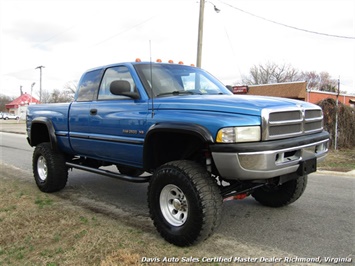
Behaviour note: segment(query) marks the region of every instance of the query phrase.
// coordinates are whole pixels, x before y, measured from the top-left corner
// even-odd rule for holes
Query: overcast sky
[[[44,66],[43,71],[42,90],[62,89],[68,81],[78,80],[85,70],[102,65],[120,62],[133,61],[138,57],[145,61],[160,59],[166,62],[170,59],[188,64],[196,64],[199,5],[198,0],[85,0],[23,0],[0,0],[1,22],[0,93],[11,96],[19,96],[21,85],[24,92],[30,93],[32,82],[36,83],[33,88],[34,97],[38,96],[40,74],[37,66]],[[332,78],[341,80],[341,90],[355,94],[355,0],[214,0],[206,1],[202,58],[202,67],[217,77],[225,84],[238,84],[241,80],[241,76],[249,73],[250,66],[274,62],[280,64],[289,64],[301,71],[329,72]],[[219,14],[214,11],[213,4],[220,9]]]

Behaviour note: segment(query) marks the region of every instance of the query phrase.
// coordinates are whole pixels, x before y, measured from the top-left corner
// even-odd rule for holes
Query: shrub
[[[338,102],[338,127],[337,148],[351,148],[355,147],[355,109]],[[330,148],[334,147],[335,134],[336,114],[336,100],[329,98],[327,98],[317,103],[323,110],[324,118],[324,129],[329,132],[330,136]]]

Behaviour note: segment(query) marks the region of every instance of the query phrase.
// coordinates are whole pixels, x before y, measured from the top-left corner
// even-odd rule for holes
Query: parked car
[[[2,113],[2,119],[7,120],[9,119],[13,119],[18,120],[19,118],[19,116],[14,114],[8,113]]]

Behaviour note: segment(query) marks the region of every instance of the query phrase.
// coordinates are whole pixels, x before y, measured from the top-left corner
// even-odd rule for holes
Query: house
[[[5,105],[5,107],[9,113],[14,114],[18,116],[22,119],[25,119],[26,109],[27,111],[27,106],[31,104],[38,104],[41,102],[29,94],[25,93],[11,102]]]

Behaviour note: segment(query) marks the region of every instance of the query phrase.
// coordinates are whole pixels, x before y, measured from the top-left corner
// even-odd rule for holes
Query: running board
[[[90,172],[118,179],[131,182],[140,183],[149,182],[151,175],[147,176],[142,176],[134,177],[117,173],[111,171],[100,169],[90,167],[81,165],[74,163],[66,162],[66,166],[70,167],[71,168],[76,168],[81,170]]]

